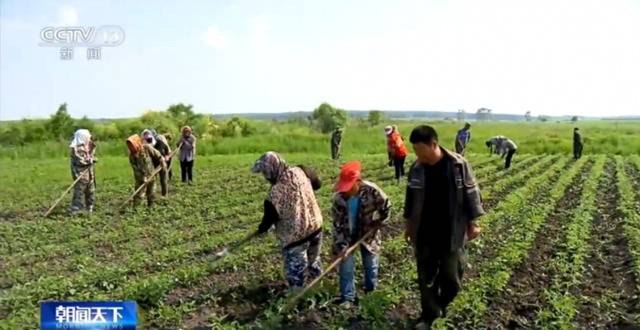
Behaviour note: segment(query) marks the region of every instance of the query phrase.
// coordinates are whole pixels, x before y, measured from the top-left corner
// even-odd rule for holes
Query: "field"
[[[392,223],[383,229],[379,291],[361,297],[358,308],[341,309],[330,302],[338,293],[336,273],[330,275],[289,313],[279,313],[287,298],[280,253],[273,232],[261,237],[230,256],[214,262],[211,255],[225,244],[241,238],[256,228],[262,216],[262,202],[269,187],[263,178],[248,171],[259,153],[202,156],[196,160],[194,187],[172,182],[169,197],[151,208],[130,208],[122,215],[114,211],[132,189],[131,170],[124,156],[102,156],[97,166],[97,212],[90,216],[65,216],[70,196],[49,219],[41,215],[70,182],[67,158],[8,157],[0,162],[0,329],[38,328],[39,300],[137,300],[144,328],[178,329],[241,328],[261,327],[370,329],[375,328],[411,328],[420,311],[417,278],[411,249],[404,242],[402,213],[405,184],[397,185],[382,153],[357,154],[357,145],[347,144],[347,157],[364,161],[364,177],[378,183],[392,199]],[[640,157],[637,152],[588,153],[576,162],[566,153],[539,152],[526,148],[515,156],[513,167],[505,172],[498,156],[489,157],[477,142],[469,158],[481,186],[487,215],[481,218],[482,236],[468,245],[468,260],[462,290],[449,309],[447,318],[438,320],[436,328],[615,328],[640,324]],[[317,194],[324,217],[323,263],[329,264],[331,239],[330,198],[340,163],[329,160],[327,154],[284,153],[289,164],[313,164],[323,180],[323,188]],[[637,143],[638,135],[623,137]],[[174,165],[174,176],[179,174],[179,166]]]

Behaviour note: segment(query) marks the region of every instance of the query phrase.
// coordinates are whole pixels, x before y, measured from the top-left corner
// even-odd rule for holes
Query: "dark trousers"
[[[338,144],[332,144],[331,147],[332,158],[333,160],[337,160],[340,156],[340,145]]]
[[[193,166],[194,162],[193,160],[191,161],[180,161],[181,167],[181,174],[182,182],[190,181],[194,180],[193,179]]]
[[[465,147],[460,141],[456,139],[455,143],[455,147],[456,153],[461,154],[459,155],[464,155]]]
[[[580,158],[582,154],[583,145],[582,144],[576,145],[578,144],[574,144],[573,149],[574,155],[574,159],[576,159],[576,160]]]
[[[430,249],[426,247],[417,247],[416,254],[419,286],[421,297],[422,319],[429,324],[438,317],[444,316],[446,308],[456,296],[460,290],[462,277],[464,271],[465,255],[464,247],[453,251],[441,253],[435,253]]]
[[[513,150],[509,150],[506,157],[505,165],[505,169],[506,169],[510,168],[511,164],[511,160],[512,160],[514,153],[515,155],[516,150],[515,149]]]
[[[173,179],[172,178],[172,174],[171,161],[173,160],[169,159],[166,164],[167,164],[168,176],[169,180]]]
[[[395,169],[395,177],[398,181],[400,177],[405,175],[404,166],[405,158],[407,157],[395,157],[393,158],[393,162]]]

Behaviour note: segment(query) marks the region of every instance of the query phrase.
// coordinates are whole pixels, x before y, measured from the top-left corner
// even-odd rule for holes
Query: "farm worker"
[[[573,138],[573,147],[574,159],[578,159],[581,157],[583,148],[583,140],[578,127],[574,127]]]
[[[270,151],[260,157],[252,167],[252,173],[261,173],[272,185],[264,204],[264,212],[263,219],[258,229],[259,233],[267,232],[271,226],[275,224],[277,237],[281,245],[284,262],[284,272],[290,288],[295,289],[301,288],[304,284],[306,270],[311,280],[322,273],[320,255],[322,236],[322,215],[314,194],[314,188],[320,188],[320,182],[313,172],[307,168],[289,166],[281,156],[274,152]]]
[[[83,198],[84,196],[86,210],[90,213],[93,212],[95,201],[95,175],[93,165],[97,161],[94,156],[96,146],[93,141],[90,131],[86,129],[79,129],[75,132],[70,144],[70,164],[72,177],[74,181],[82,174],[82,178],[78,181],[74,187],[73,199],[71,204],[70,213],[76,213],[83,209]]]
[[[192,184],[193,176],[193,167],[196,154],[196,137],[193,135],[191,127],[187,126],[184,126],[181,131],[182,133],[181,137],[177,144],[177,146],[183,145],[180,148],[180,153],[181,177],[183,183],[188,181],[189,184]]]
[[[381,240],[379,227],[389,219],[391,203],[386,194],[375,184],[361,178],[361,164],[357,161],[346,162],[342,167],[338,182],[336,183],[332,206],[333,230],[333,241],[332,252],[334,257],[338,257],[350,246],[359,240],[365,234],[372,230],[376,232],[364,241],[360,247],[364,271],[364,293],[372,292],[377,286]],[[354,256],[350,255],[340,264],[339,269],[340,304],[348,307],[356,300],[356,293],[354,277]]]
[[[160,152],[164,159],[166,163],[166,167],[161,170],[159,174],[160,179],[161,189],[162,196],[166,196],[168,192],[168,187],[167,183],[168,177],[168,171],[170,174],[171,168],[170,169],[171,160],[171,156],[170,158],[171,151],[170,147],[166,138],[162,135],[157,134],[155,130],[151,129],[145,129],[142,133],[142,139],[153,147]],[[160,162],[153,160],[153,166],[156,167],[160,166]]]
[[[499,154],[500,152],[499,147],[504,139],[506,139],[506,137],[499,135],[491,138],[486,141],[485,144],[486,145],[488,149],[489,147],[490,154],[496,153],[494,154]]]
[[[172,173],[171,162],[172,158],[169,158],[168,162],[167,160],[167,165],[169,177],[169,181],[173,180],[172,179]],[[166,139],[167,145],[170,145],[172,140],[172,134],[170,133],[165,133],[161,135]]]
[[[455,149],[458,154],[463,155],[467,145],[470,141],[471,137],[470,127],[472,126],[468,123],[465,123],[465,126],[457,132],[455,143]]]
[[[387,137],[387,149],[389,157],[389,164],[393,164],[395,168],[395,177],[398,183],[401,176],[404,176],[405,172],[404,169],[404,165],[405,159],[408,153],[407,149],[401,136],[396,125],[392,126],[387,126],[384,128],[385,134]]]
[[[335,160],[339,158],[340,156],[341,143],[343,130],[341,127],[337,127],[332,133],[331,140],[331,149],[332,159]]]
[[[444,315],[446,308],[455,297],[460,288],[465,262],[465,242],[477,238],[480,232],[476,219],[485,213],[481,201],[481,195],[470,164],[461,156],[446,149],[439,145],[437,133],[431,126],[422,125],[415,128],[409,136],[418,160],[410,168],[403,216],[406,220],[405,236],[408,242],[413,245],[416,259],[422,311],[418,329],[428,329],[436,318]]]
[[[515,142],[508,138],[506,138],[501,141],[499,148],[499,152],[501,153],[501,157],[505,157],[506,154],[505,169],[507,169],[510,167],[512,158],[514,154],[515,154],[517,150],[517,146]]]
[[[126,142],[129,150],[129,161],[132,168],[135,180],[135,184],[134,189],[138,189],[143,183],[149,182],[146,186],[146,191],[147,205],[152,206],[154,199],[154,184],[155,178],[150,176],[154,170],[153,162],[158,162],[162,167],[166,169],[166,163],[160,152],[147,143],[143,143],[141,137],[136,134],[129,137]],[[134,203],[135,205],[139,204],[140,198],[145,190],[143,190],[134,197]]]

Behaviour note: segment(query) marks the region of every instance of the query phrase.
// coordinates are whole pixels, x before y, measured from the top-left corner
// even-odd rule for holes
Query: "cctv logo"
[[[97,28],[93,27],[46,27],[41,30],[40,35],[41,41],[40,46],[50,46],[57,47],[66,46],[71,47],[76,46],[99,47],[114,47],[123,43],[125,39],[125,35],[124,31],[120,26],[112,25],[104,25]]]

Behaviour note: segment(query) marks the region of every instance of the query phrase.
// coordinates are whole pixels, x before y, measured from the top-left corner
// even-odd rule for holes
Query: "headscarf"
[[[152,129],[144,129],[141,135],[144,140],[146,140],[148,134],[152,141],[149,143],[153,146],[155,146],[157,141],[156,138],[157,133]]]
[[[186,132],[192,133],[192,128],[188,126],[184,126],[181,130],[181,131],[184,136],[185,131]]]
[[[89,143],[91,139],[91,134],[89,130],[85,129],[78,129],[74,134],[74,135],[69,146],[69,147],[74,148],[75,148],[81,145],[89,145]]]
[[[384,130],[386,136],[392,135],[391,134],[393,131],[393,127],[389,125],[387,126],[386,127],[385,125]]]
[[[275,184],[282,173],[286,170],[288,166],[284,159],[282,159],[276,152],[270,151],[264,154],[256,161],[251,170],[254,173],[262,173],[267,180],[273,184]]]
[[[132,135],[126,140],[133,146],[133,150],[134,149],[136,154],[140,153],[142,149],[142,140],[140,136],[136,134]]]

